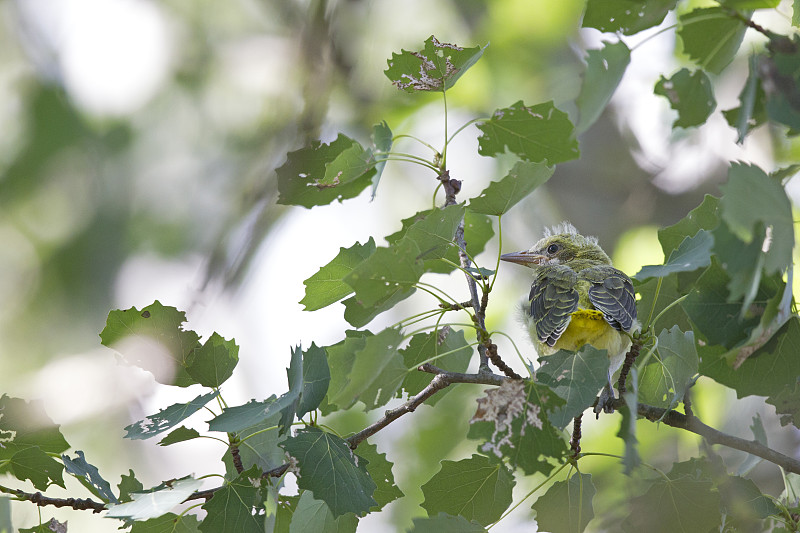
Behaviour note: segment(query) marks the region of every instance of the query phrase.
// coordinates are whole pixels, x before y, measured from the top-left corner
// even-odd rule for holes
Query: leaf
[[[673,274],[663,278],[649,278],[645,283],[639,282],[634,277],[634,286],[636,293],[640,298],[637,302],[638,317],[643,322],[648,319],[653,320],[663,312],[658,324],[673,324],[678,326],[683,330],[688,330],[693,328],[686,313],[681,305],[673,305],[682,295],[683,290],[679,289],[679,274]],[[642,324],[647,326],[652,324]]]
[[[629,475],[642,463],[641,458],[638,452],[638,440],[636,436],[636,425],[637,415],[633,415],[638,412],[638,373],[635,367],[630,369],[630,382],[632,390],[622,395],[622,398],[625,402],[625,406],[618,410],[621,415],[620,428],[616,436],[622,439],[625,447],[622,461],[625,475]]]
[[[342,280],[348,274],[359,264],[369,257],[376,250],[375,240],[371,237],[364,245],[357,242],[349,248],[341,248],[336,257],[309,278],[304,281],[305,288],[305,297],[299,302],[305,306],[304,310],[309,311],[320,309],[332,304],[353,293],[353,289]]]
[[[707,75],[701,70],[691,72],[685,67],[668,79],[662,75],[656,85],[653,93],[666,97],[670,103],[671,108],[678,112],[678,118],[673,122],[672,127],[678,127],[687,128],[703,124],[716,107],[716,103],[711,82]]]
[[[642,367],[638,367],[639,379],[639,400],[644,403],[670,409],[676,407],[682,400],[692,377],[697,373],[699,361],[692,330],[683,333],[676,325],[669,330],[664,329],[658,336],[658,346],[655,359]]]
[[[304,387],[303,363],[302,358],[302,349],[299,345],[291,351],[290,365],[287,369],[287,376],[289,391],[281,397],[286,397],[284,407],[280,410],[281,414],[279,424],[279,434],[283,435],[289,431],[297,410]]]
[[[718,75],[731,61],[738,50],[747,28],[745,24],[733,17],[722,7],[711,7],[709,8],[697,8],[687,13],[679,15],[680,28],[677,32],[683,43],[683,50],[689,57],[706,70]]]
[[[536,381],[547,386],[560,397],[565,400],[565,404],[553,410],[549,415],[550,421],[557,427],[562,429],[595,402],[598,393],[608,381],[609,361],[606,350],[599,350],[590,345],[586,345],[577,352],[561,350],[552,355],[540,358],[541,366],[536,373]]]
[[[260,422],[237,431],[236,435],[239,440],[239,454],[244,468],[248,469],[255,465],[264,473],[283,464],[286,458],[285,453],[279,445],[287,436],[281,435],[276,427],[280,419],[280,414],[277,413]],[[225,479],[234,479],[239,475],[233,464],[231,455],[227,450],[222,459],[226,466],[226,470],[229,474]]]
[[[402,289],[383,295],[374,305],[366,306],[355,298],[355,296],[348,298],[342,302],[345,307],[344,318],[351,326],[359,328],[365,326],[370,322],[378,315],[392,308],[398,303],[412,295],[416,291],[415,287],[403,290]]]
[[[131,494],[133,501],[110,506],[106,514],[107,517],[134,520],[146,520],[163,516],[176,506],[180,504],[201,487],[204,482],[188,477],[161,485],[148,491]]]
[[[76,451],[76,458],[71,458],[63,453],[61,456],[66,471],[76,477],[81,484],[104,502],[109,503],[117,503],[118,501],[111,490],[110,484],[101,476],[97,468],[86,461],[82,451]]]
[[[588,0],[582,26],[594,28],[604,32],[620,32],[626,35],[632,35],[641,31],[661,24],[668,12],[676,7],[677,0]]]
[[[556,482],[531,506],[536,513],[537,526],[543,531],[574,532],[579,533],[584,531],[588,523],[594,516],[592,501],[596,491],[591,480],[591,474],[575,473],[569,480]]]
[[[547,161],[550,165],[575,159],[579,156],[578,143],[574,136],[573,127],[566,113],[556,109],[552,101],[532,106],[525,106],[521,100],[509,107],[496,110],[488,121],[480,122],[476,124],[481,133],[478,139],[480,155],[491,157],[505,152],[506,148],[521,158],[529,161],[538,162]]]
[[[420,256],[425,262],[425,269],[428,270],[429,266],[428,262],[443,258],[451,249],[457,247],[453,241],[455,232],[465,213],[465,207],[461,205],[453,205],[442,208],[436,208],[416,213],[413,217],[402,220],[403,226],[401,230],[385,238],[392,245],[402,245],[403,241],[412,241],[421,252]]]
[[[359,144],[356,141],[340,133],[336,140],[327,145],[315,140],[310,146],[287,154],[287,161],[276,170],[279,195],[277,203],[285,205],[298,205],[310,208],[317,205],[327,205],[336,200],[340,201],[357,196],[369,185],[375,173],[374,168],[347,182],[332,186],[319,183],[326,177],[327,169],[343,152]]]
[[[384,159],[390,151],[393,143],[393,136],[391,130],[386,122],[382,122],[373,126],[373,130],[372,137],[376,152],[382,152],[375,157],[380,158],[375,165],[375,174],[372,179],[371,199],[375,198],[377,188],[385,166],[387,161]]]
[[[763,494],[752,480],[736,476],[727,476],[726,480],[719,484],[719,489],[722,507],[726,515],[725,525],[736,531],[765,531],[762,520],[770,516],[780,516],[780,511],[771,498]]]
[[[200,437],[200,434],[197,430],[188,428],[184,426],[181,426],[171,432],[157,443],[162,446],[166,446]]]
[[[0,398],[0,473],[7,472],[10,466],[4,462],[11,459],[15,454],[29,448],[39,448],[42,452],[55,454],[63,452],[70,447],[61,433],[58,425],[53,423],[44,410],[44,404],[40,401],[33,401],[29,402],[2,394]]]
[[[199,346],[199,336],[194,331],[182,329],[186,318],[185,313],[169,306],[163,306],[158,300],[140,311],[133,307],[126,310],[115,310],[109,313],[106,325],[100,335],[102,344],[117,351],[131,364],[151,372],[159,383],[184,387],[196,383],[186,371],[188,360],[193,350]]]
[[[662,478],[652,484],[645,494],[632,499],[628,516],[622,523],[622,531],[639,533],[643,531],[668,531],[678,533],[692,533],[715,530],[719,527],[720,521],[719,507],[720,497],[716,491],[712,491],[712,482],[707,480],[696,480],[689,476],[682,476],[666,480]]]
[[[363,442],[359,445],[356,455],[367,460],[367,471],[370,477],[376,485],[373,497],[377,503],[376,507],[372,508],[371,511],[376,511],[381,509],[389,503],[404,496],[403,492],[396,486],[392,469],[392,463],[387,460],[385,453],[379,453],[376,445],[367,442]]]
[[[213,391],[204,395],[200,395],[187,403],[177,403],[170,406],[156,414],[148,416],[144,419],[125,427],[126,433],[125,438],[134,439],[147,439],[159,434],[175,426],[187,418],[201,409],[211,400],[215,398],[219,393],[218,391]]]
[[[800,40],[796,35],[791,38],[781,36],[773,36],[768,45],[768,55],[759,56],[757,67],[766,98],[765,107],[768,118],[775,122],[787,125],[791,129],[790,134],[795,134],[800,127],[800,90],[798,86],[800,82]]]
[[[319,347],[312,343],[311,347],[307,350],[303,352],[302,361],[302,371],[303,381],[302,391],[296,414],[297,418],[302,418],[306,413],[316,410],[326,395],[331,377],[326,354],[324,348]]]
[[[786,425],[790,423],[800,428],[800,383],[796,382],[793,384],[785,385],[781,390],[767,399],[767,402],[775,406],[776,412],[780,417],[781,425]]]
[[[603,48],[599,50],[588,50],[587,65],[583,78],[581,89],[576,101],[579,113],[579,119],[575,129],[579,133],[587,131],[591,125],[595,123],[605,109],[623,76],[630,62],[630,50],[621,40],[615,43],[603,42]],[[587,4],[587,15],[592,5],[594,3],[590,0]]]
[[[137,480],[132,469],[129,469],[129,475],[121,475],[121,482],[117,485],[119,492],[119,502],[131,501],[132,499],[130,495],[133,492],[142,492],[144,488],[140,481]]]
[[[764,123],[768,120],[765,104],[765,95],[758,71],[758,56],[752,53],[749,59],[749,75],[739,96],[740,103],[739,107],[724,111],[723,114],[731,127],[736,128],[738,135],[737,144],[742,144],[747,134],[753,129]]]
[[[673,225],[659,230],[658,235],[665,257],[670,257],[673,251],[679,247],[685,241],[686,237],[693,237],[701,230],[713,230],[719,223],[719,199],[710,195],[705,195],[702,203],[681,220]]]
[[[468,520],[474,520],[483,525],[488,525],[498,520],[512,502],[512,490],[515,483],[512,474],[500,463],[491,463],[488,458],[475,454],[471,458],[458,461],[441,461],[441,468],[422,488],[425,499],[421,505],[432,517],[441,512],[461,516]]]
[[[642,281],[652,277],[665,277],[673,273],[694,271],[700,268],[709,266],[711,262],[711,249],[714,243],[714,239],[712,233],[705,230],[699,230],[695,235],[686,237],[680,245],[669,254],[667,261],[662,265],[651,265],[645,266],[632,278]]]
[[[734,389],[738,399],[749,395],[770,396],[781,394],[787,386],[794,386],[800,373],[800,359],[796,355],[800,349],[800,318],[793,316],[760,348],[747,358],[734,370],[720,354],[721,350],[703,349],[701,353],[700,372],[720,383]]]
[[[202,507],[208,514],[199,527],[203,533],[216,533],[226,531],[241,533],[264,533],[264,518],[254,514],[253,509],[262,504],[261,489],[267,482],[261,477],[261,471],[255,466],[239,474],[237,478],[221,487]]]
[[[239,348],[233,339],[227,341],[215,331],[202,346],[193,350],[188,360],[187,372],[195,382],[209,388],[219,388],[231,375],[238,362],[238,354]]]
[[[466,372],[473,352],[465,338],[464,330],[454,331],[447,327],[428,333],[420,333],[413,336],[406,348],[400,350],[403,360],[404,367],[413,371],[406,373],[401,386],[409,397],[418,394],[432,381],[434,375],[414,370],[425,362],[429,362],[444,370],[455,372]],[[452,389],[448,387],[443,389],[427,400],[424,404],[433,406]]]
[[[67,533],[67,522],[60,522],[54,518],[52,518],[47,522],[32,528],[22,528],[17,531],[20,533]],[[4,533],[10,533],[12,529],[4,530],[0,529]]]
[[[793,221],[791,204],[780,182],[769,177],[759,167],[742,164],[733,164],[730,169],[727,183],[721,187],[724,193],[720,203],[722,218],[733,232],[746,243],[757,241],[761,243],[766,255],[764,266],[767,273],[783,272],[792,262],[791,254],[794,244]],[[759,222],[767,229],[767,233],[755,233]]]
[[[418,91],[443,91],[452,87],[456,82],[481,56],[486,47],[463,48],[452,44],[439,42],[433,34],[425,42],[424,48],[418,52],[410,52],[402,49],[400,54],[394,53],[388,63],[388,68],[383,72],[398,89],[411,93]]]
[[[358,523],[358,519],[353,513],[348,513],[337,518],[333,514],[327,504],[314,498],[311,492],[302,490],[289,527],[289,533],[302,533],[309,532],[320,533],[355,533]]]
[[[343,280],[355,290],[355,297],[360,305],[367,307],[375,306],[398,293],[406,293],[418,282],[424,271],[422,261],[422,252],[413,240],[407,239],[402,239],[390,247],[378,247],[373,254],[353,269]]]
[[[200,533],[199,527],[200,523],[195,515],[190,514],[182,515],[177,515],[173,513],[168,513],[159,517],[140,522],[134,522],[132,527],[130,533]]]
[[[474,416],[470,421],[469,438],[484,440],[478,449],[496,462],[501,462],[507,458],[510,466],[519,468],[527,475],[539,472],[547,475],[554,466],[548,459],[559,459],[566,451],[566,444],[559,432],[548,420],[547,413],[561,406],[564,401],[547,388],[533,383],[516,380],[504,382],[500,387],[487,390],[485,396],[477,400],[478,407]]]
[[[778,6],[781,0],[720,0],[720,4],[727,7],[738,10],[759,9],[774,8]]]
[[[370,410],[385,404],[392,398],[405,376],[406,370],[401,356],[398,351],[399,346],[403,339],[403,333],[398,329],[389,328],[376,335],[362,336],[363,341],[356,344],[350,343],[341,347],[358,346],[350,353],[336,349],[328,351],[330,366],[335,368],[328,391],[328,401],[342,409],[347,409],[360,400]]]
[[[407,533],[486,533],[487,530],[477,522],[473,520],[471,521],[461,516],[455,516],[444,513],[439,513],[435,516],[431,517],[419,517],[413,518],[413,528]]]
[[[313,186],[319,189],[326,188],[334,188],[347,185],[371,170],[370,177],[374,176],[374,168],[376,164],[373,152],[371,148],[366,149],[357,142],[353,142],[350,146],[337,155],[334,159],[325,165],[325,173],[322,179],[314,181]]]
[[[555,169],[542,163],[535,163],[527,161],[518,161],[505,177],[498,181],[493,182],[481,192],[479,196],[471,199],[468,207],[472,212],[489,215],[500,216],[508,212],[510,208],[525,198],[534,190],[546,182],[552,175]]]
[[[269,418],[279,413],[296,401],[297,397],[297,392],[289,392],[278,398],[271,397],[264,401],[258,402],[253,400],[243,405],[225,408],[221,414],[209,421],[209,431],[236,432],[260,423]]]
[[[43,491],[47,489],[50,484],[56,484],[65,488],[62,473],[64,468],[63,465],[48,455],[38,447],[33,446],[21,449],[11,456],[7,466],[15,477],[22,481],[29,479],[37,490]]]
[[[298,431],[294,437],[289,437],[281,445],[291,456],[297,459],[299,469],[298,486],[302,489],[310,490],[316,499],[322,500],[329,506],[335,517],[351,512],[359,516],[366,514],[377,503],[373,497],[376,486],[367,472],[366,460],[357,460],[345,441],[340,438],[314,427],[309,427]]]

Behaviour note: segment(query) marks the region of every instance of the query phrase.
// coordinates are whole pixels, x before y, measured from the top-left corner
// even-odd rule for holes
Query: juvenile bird
[[[630,277],[613,267],[610,259],[599,245],[596,238],[582,235],[568,222],[545,231],[545,236],[529,250],[501,255],[501,259],[532,268],[535,272],[528,303],[524,307],[524,317],[532,339],[539,355],[550,355],[561,349],[576,351],[586,344],[607,351],[610,362],[607,384],[595,409],[595,413],[613,411],[614,394],[610,376],[620,367],[631,344],[629,334],[638,327],[635,295]]]

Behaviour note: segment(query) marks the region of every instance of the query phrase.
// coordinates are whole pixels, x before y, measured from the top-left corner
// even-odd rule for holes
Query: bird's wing
[[[582,270],[579,274],[580,278],[589,282],[588,296],[595,308],[602,312],[606,321],[617,330],[630,331],[635,323],[637,314],[635,294],[630,278],[622,272],[608,265],[601,265]]]
[[[571,269],[564,265],[557,265],[538,269],[530,292],[530,312],[538,339],[552,347],[568,326],[572,314],[578,307],[579,295],[576,288],[577,274]]]

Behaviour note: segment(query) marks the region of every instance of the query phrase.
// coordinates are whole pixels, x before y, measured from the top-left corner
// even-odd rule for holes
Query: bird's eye
[[[548,254],[553,255],[557,253],[560,247],[556,244],[552,244],[548,246],[547,251]]]

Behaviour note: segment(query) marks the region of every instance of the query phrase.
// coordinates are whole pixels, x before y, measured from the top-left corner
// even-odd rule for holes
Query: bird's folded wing
[[[567,266],[560,265],[539,269],[532,285],[530,296],[530,312],[538,339],[548,345],[553,346],[569,324],[573,312],[578,308],[579,294],[576,288],[577,274]]]
[[[630,331],[635,324],[637,313],[636,307],[635,294],[631,280],[626,274],[608,265],[603,265],[584,269],[579,273],[579,277],[590,282],[588,293],[589,299],[594,306],[603,313],[606,321],[617,330]]]

